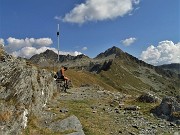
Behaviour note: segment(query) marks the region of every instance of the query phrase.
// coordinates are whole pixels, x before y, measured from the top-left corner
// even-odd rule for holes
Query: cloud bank
[[[169,64],[174,63],[180,63],[180,42],[176,44],[171,41],[166,40],[166,41],[159,42],[159,43],[156,48],[154,45],[149,46],[145,51],[143,51],[140,57],[143,60],[148,63],[155,65]]]
[[[50,47],[53,43],[52,39],[50,38],[40,38],[38,39],[32,38],[18,39],[10,37],[7,40],[7,45],[5,45],[5,48],[6,52],[16,57],[30,58],[31,57],[36,54],[39,54],[47,50],[48,49],[54,51],[56,53],[58,53],[58,50],[55,48]],[[60,54],[65,55],[69,54],[73,56],[76,56],[83,53],[80,52],[76,52],[78,51],[72,52],[66,52],[60,51]],[[4,43],[4,40],[2,39],[0,39],[0,44],[3,40]]]
[[[40,48],[44,46],[49,46],[54,42],[50,39],[52,38],[40,38],[38,39],[32,38],[18,39],[10,37],[7,40],[7,46],[5,48],[8,53],[13,53],[11,52],[17,51],[25,47],[31,47]]]
[[[121,41],[123,45],[128,46],[129,46],[134,43],[137,39],[133,37],[126,39]]]
[[[55,19],[62,20],[64,21],[65,22],[75,23],[82,24],[88,21],[99,21],[111,19],[114,19],[118,17],[122,17],[127,14],[129,14],[133,11],[134,7],[140,3],[140,0],[86,0],[86,2],[75,6],[69,13],[67,13],[63,19],[60,18],[62,17],[55,16]]]

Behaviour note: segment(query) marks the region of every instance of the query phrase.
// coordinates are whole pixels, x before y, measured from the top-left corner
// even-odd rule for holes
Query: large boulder
[[[137,98],[137,101],[141,102],[150,103],[154,103],[158,102],[158,97],[157,97],[152,94],[148,93],[145,93],[141,95]]]
[[[73,132],[67,135],[84,135],[84,133],[82,129],[82,126],[80,122],[76,116],[73,115],[63,120],[61,120],[51,123],[51,125],[49,127],[50,129],[57,132],[58,131],[65,132],[66,130],[66,132],[70,131]]]
[[[180,119],[180,102],[177,98],[173,97],[166,97],[162,100],[161,104],[151,111],[155,114],[155,115],[159,117],[167,120],[177,122],[177,124]],[[177,97],[179,97],[178,95]]]

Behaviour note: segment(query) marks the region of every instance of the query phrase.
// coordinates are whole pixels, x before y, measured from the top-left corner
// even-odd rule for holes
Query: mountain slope
[[[163,69],[172,71],[178,74],[180,74],[180,63],[174,63],[170,64],[167,64],[159,66],[157,66]]]
[[[163,96],[168,95],[175,96],[180,94],[180,87],[178,81],[179,83],[180,79],[179,77],[176,73],[169,71],[163,70],[162,68],[153,66],[142,61],[127,53],[125,53],[118,48],[114,47],[113,47],[102,53],[95,58],[102,59],[104,59],[109,57],[110,56],[115,55],[114,59],[110,59],[110,60],[105,62],[107,66],[104,66],[107,68],[103,68],[103,63],[100,67],[100,65],[95,65],[94,68],[99,74],[106,83],[121,91],[128,93],[135,94],[139,94],[145,92],[153,92],[159,95],[159,96]],[[111,63],[109,64],[106,63]]]

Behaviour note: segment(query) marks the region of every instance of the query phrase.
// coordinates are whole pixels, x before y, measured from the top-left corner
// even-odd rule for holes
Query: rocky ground
[[[68,89],[68,93],[61,92],[56,94],[51,102],[48,103],[44,110],[52,115],[51,119],[46,116],[41,125],[44,128],[48,128],[55,132],[61,129],[64,129],[60,131],[68,131],[68,134],[75,135],[75,134],[79,135],[83,134],[90,135],[111,135],[109,134],[116,135],[120,134],[127,135],[152,135],[156,134],[179,135],[180,127],[174,123],[153,116],[147,108],[152,108],[159,103],[140,103],[134,100],[136,98],[129,95],[123,94],[119,92],[111,92],[100,87],[96,86],[83,85],[82,87],[78,88],[74,88]],[[73,120],[68,122],[71,124],[60,125],[61,121],[67,121],[67,119],[71,119]],[[71,125],[71,128],[68,126]]]

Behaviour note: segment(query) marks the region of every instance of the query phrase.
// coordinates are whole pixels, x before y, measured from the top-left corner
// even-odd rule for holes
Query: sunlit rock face
[[[51,73],[48,71],[44,69],[39,69],[36,67],[26,62],[25,60],[21,59],[21,60],[13,57],[9,55],[4,52],[2,46],[1,49],[1,56],[3,56],[3,61],[1,58],[0,63],[0,130],[3,135],[10,134],[16,135],[21,133],[22,129],[26,128],[28,122],[28,118],[33,115],[34,116],[38,117],[42,115],[42,111],[43,107],[45,107],[47,102],[52,98],[53,92],[57,89]]]

